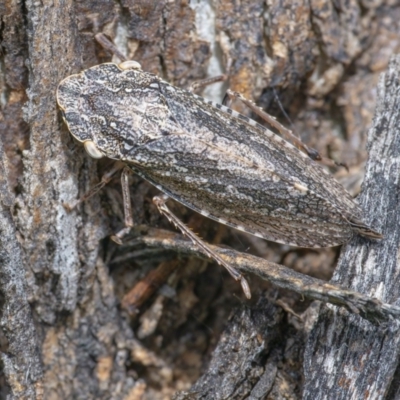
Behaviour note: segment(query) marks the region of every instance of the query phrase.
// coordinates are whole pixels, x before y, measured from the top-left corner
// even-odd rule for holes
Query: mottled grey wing
[[[361,222],[361,210],[344,188],[339,184],[318,165],[289,143],[256,123],[226,107],[208,101],[160,81],[160,90],[165,96],[170,111],[176,124],[175,128],[158,148],[171,147],[171,156],[163,154],[157,162],[167,161],[158,171],[154,166],[143,175],[172,197],[193,209],[218,221],[269,240],[305,247],[324,247],[342,243],[348,240],[357,229],[373,236],[373,232]],[[153,149],[148,148],[153,158],[157,144],[153,143]],[[175,165],[168,171],[168,165]]]
[[[222,148],[181,131],[179,134],[171,134],[137,149],[133,159],[152,159],[152,166],[135,165],[134,169],[153,184],[176,200],[208,217],[238,229],[272,241],[304,247],[320,247],[336,245],[347,241],[353,234],[351,226],[343,216],[341,211],[327,201],[283,174],[269,169],[264,165],[257,165],[252,162],[252,153],[245,157],[239,157],[230,151],[233,146]]]
[[[308,158],[291,145],[252,121],[223,106],[211,103],[190,93],[167,84],[154,75],[136,70],[123,71],[114,64],[102,64],[65,79],[58,87],[57,98],[71,133],[80,141],[92,140],[104,155],[127,162],[144,177],[178,201],[216,220],[270,240],[307,247],[332,245],[344,242],[351,236],[354,228],[368,234],[368,227],[359,222],[361,213],[357,205],[338,183]]]
[[[180,126],[187,134],[198,135],[200,125],[202,132],[216,132],[217,145],[225,148],[224,138],[238,149],[238,153],[246,157],[251,156],[244,153],[249,148],[259,156],[254,159],[261,163],[266,162],[273,168],[281,173],[286,172],[288,178],[306,183],[309,188],[324,198],[329,200],[332,205],[342,210],[347,217],[360,217],[361,211],[353,199],[336,180],[331,177],[323,168],[299,150],[289,143],[254,121],[224,106],[194,95],[183,90],[175,88],[167,83],[162,82],[161,91],[168,92],[166,99],[169,109]],[[191,101],[181,102],[186,95]]]

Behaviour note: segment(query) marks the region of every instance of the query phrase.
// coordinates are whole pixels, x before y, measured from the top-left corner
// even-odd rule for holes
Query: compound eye
[[[95,143],[93,141],[89,140],[88,140],[84,142],[84,147],[86,151],[92,158],[99,159],[103,157],[103,155],[97,147]]]
[[[140,63],[137,63],[139,62],[132,60],[128,60],[130,61],[125,61],[119,64],[118,67],[123,70],[127,70],[131,69],[140,70],[142,69]]]

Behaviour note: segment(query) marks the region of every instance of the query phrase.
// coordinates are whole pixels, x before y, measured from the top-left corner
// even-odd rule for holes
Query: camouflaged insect
[[[207,217],[237,229],[271,241],[303,247],[322,247],[338,245],[347,241],[355,234],[376,238],[382,237],[363,223],[361,209],[347,192],[321,167],[287,141],[250,119],[225,106],[206,100],[188,91],[174,87],[153,74],[142,71],[139,64],[130,62],[118,64],[108,63],[96,66],[63,80],[58,87],[57,100],[72,135],[80,141],[92,145],[96,152],[109,158],[123,161],[133,170],[170,197]]]

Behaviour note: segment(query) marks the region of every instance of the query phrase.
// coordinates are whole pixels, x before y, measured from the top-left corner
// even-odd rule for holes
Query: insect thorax
[[[122,71],[114,64],[104,64],[85,71],[78,75],[70,76],[61,83],[58,90],[58,101],[60,106],[65,112],[65,118],[72,134],[80,141],[92,140],[105,156],[115,159],[125,159],[133,149],[160,137],[165,133],[169,112],[164,98],[159,89],[158,77],[142,71],[130,70]]]

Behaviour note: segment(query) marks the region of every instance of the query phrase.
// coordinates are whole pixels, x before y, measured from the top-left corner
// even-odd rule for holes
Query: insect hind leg
[[[293,132],[281,124],[273,117],[254,104],[253,102],[247,99],[240,93],[228,90],[222,104],[229,106],[230,107],[234,99],[238,99],[244,104],[252,111],[262,119],[274,128],[277,129],[282,136],[291,142],[309,156],[312,160],[321,162],[325,165],[334,167],[341,166],[346,167],[346,165],[342,164],[321,156],[318,151],[308,146],[302,142],[300,138],[296,136]]]
[[[166,203],[169,199],[167,195],[162,195],[160,196],[155,196],[153,199],[154,204],[156,205],[161,214],[162,214],[176,227],[186,236],[191,239],[193,243],[209,257],[214,260],[219,264],[226,268],[229,273],[235,280],[240,282],[246,297],[249,299],[251,298],[251,294],[250,289],[248,283],[242,274],[226,262],[216,253],[201,239],[188,227],[167,207]]]
[[[226,80],[228,76],[224,75],[220,75],[216,76],[204,79],[193,83],[189,86],[189,90],[193,92],[196,92],[197,90],[218,82],[222,82]]]

